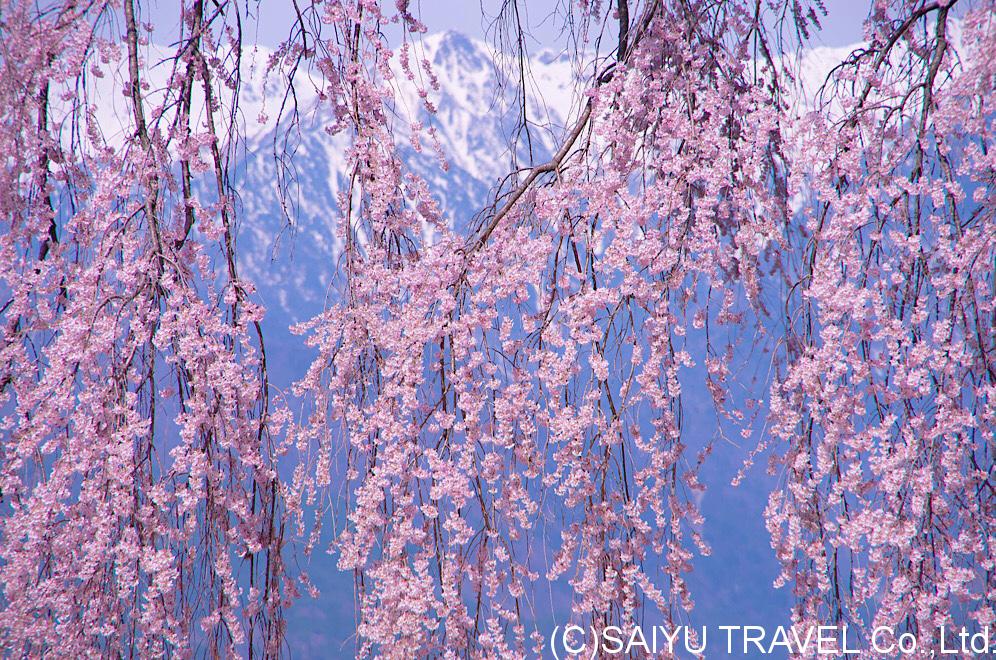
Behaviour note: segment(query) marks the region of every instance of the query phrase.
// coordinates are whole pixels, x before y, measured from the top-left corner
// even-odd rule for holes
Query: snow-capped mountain
[[[578,77],[570,58],[548,51],[537,53],[530,64],[531,75],[525,94],[531,130],[529,136],[516,133],[519,108],[510,100],[520,94],[517,81],[506,81],[491,46],[454,31],[429,35],[411,46],[410,58],[428,61],[439,88],[428,96],[436,111],[430,114],[394,57],[398,146],[403,161],[428,182],[451,226],[467,223],[488,199],[489,191],[512,169],[548,159],[571,116],[580,107]],[[323,129],[333,121],[327,106],[318,102],[307,84],[299,85],[299,126],[288,134],[285,126],[276,127],[273,118],[279,100],[267,99],[257,74],[245,84],[239,103],[247,128],[245,167],[236,172],[235,187],[239,192],[242,209],[238,238],[241,270],[258,283],[259,293],[271,314],[280,316],[285,325],[311,317],[323,309],[339,249],[337,194],[347,186],[346,159],[347,135],[331,135]],[[428,144],[416,151],[409,137],[413,121],[436,130],[447,168]],[[254,120],[260,112],[271,116],[262,124]],[[286,136],[286,156],[277,160],[273,154],[283,151]]]
[[[502,67],[503,56],[486,43],[451,31],[433,34],[410,44],[409,60],[427,61],[439,87],[428,96],[436,111],[429,114],[396,55],[393,64],[397,145],[402,159],[428,183],[452,227],[463,227],[486,203],[491,191],[509,171],[549,159],[565,129],[580,112],[585,81],[590,73],[580,69],[576,58],[549,50],[533,53],[523,95],[516,66]],[[333,120],[326,104],[318,103],[313,83],[304,78],[297,86],[300,124],[289,132],[274,121],[280,101],[264,84],[261,72],[270,53],[260,47],[246,77],[238,106],[246,125],[246,158],[236,177],[242,210],[238,239],[242,271],[257,283],[261,300],[283,328],[316,315],[325,308],[339,250],[337,196],[346,186],[346,134],[330,135],[325,129]],[[803,111],[834,65],[852,49],[819,47],[804,54],[799,67],[797,107]],[[415,122],[436,130],[448,168],[444,169],[428,143],[419,151],[412,146],[410,126]],[[530,128],[529,136],[517,131],[522,122],[516,99],[525,96]],[[268,115],[270,120],[259,123],[255,118]]]

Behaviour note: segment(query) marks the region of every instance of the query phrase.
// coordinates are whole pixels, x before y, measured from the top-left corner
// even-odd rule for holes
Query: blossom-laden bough
[[[236,228],[255,221],[241,213],[231,175],[236,163],[244,7],[233,1],[180,2],[181,36],[165,49],[166,84],[150,88],[146,25],[136,2],[5,2],[0,11],[4,233],[2,237],[3,343],[0,352],[4,436],[0,456],[0,644],[17,654],[279,655],[286,604],[297,594],[288,543],[299,535],[304,553],[327,546],[354,581],[359,655],[519,656],[540,651],[550,606],[584,627],[629,626],[648,614],[664,626],[686,622],[694,604],[686,575],[712,532],[698,510],[701,463],[730,446],[687,437],[681,399],[697,389],[711,394],[721,439],[729,432],[755,438],[779,480],[766,512],[773,548],[798,602],[789,615],[797,626],[844,622],[863,636],[879,625],[914,632],[928,651],[941,624],[990,625],[996,593],[992,547],[996,389],[993,101],[996,16],[992,2],[882,1],[867,15],[865,43],[834,68],[811,107],[801,97],[797,56],[823,15],[820,3],[669,0],[564,3],[554,14],[580,77],[578,103],[549,153],[533,147],[523,0],[503,1],[494,30],[520,127],[509,139],[516,165],[476,216],[452,223],[398,148],[400,134],[445,154],[434,129],[405,116],[398,89],[414,85],[431,117],[435,82],[416,37],[426,31],[411,3],[356,0],[293,2],[292,32],[269,61],[269,82],[283,91],[277,121],[294,130],[299,85],[312,85],[329,133],[348,136],[347,185],[330,210],[342,245],[327,311],[297,328],[317,355],[287,404],[268,381],[259,305],[237,267]],[[95,78],[107,75],[129,109],[117,128],[98,121]]]

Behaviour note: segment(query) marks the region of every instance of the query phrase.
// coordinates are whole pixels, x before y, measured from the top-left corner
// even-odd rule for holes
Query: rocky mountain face
[[[415,173],[426,180],[451,226],[460,227],[472,220],[503,176],[513,169],[548,159],[573,110],[580,106],[571,58],[547,51],[537,53],[530,64],[532,79],[527,81],[525,94],[530,133],[519,132],[520,110],[513,100],[522,96],[518,81],[507,81],[488,45],[452,31],[428,36],[412,46],[412,54],[428,61],[438,81],[438,91],[429,95],[436,111],[429,114],[395,60],[399,152]],[[239,109],[247,128],[244,164],[236,173],[235,185],[242,208],[238,237],[241,271],[255,281],[272,323],[276,316],[286,325],[312,317],[325,307],[340,248],[338,196],[347,187],[346,134],[330,135],[325,129],[333,121],[326,105],[318,103],[306,84],[299,87],[297,126],[274,122],[279,99],[268,98],[257,76],[251,77],[241,92]],[[411,120],[436,130],[446,165],[428,144],[417,151],[411,140]],[[261,111],[272,117],[265,123],[255,121]]]
[[[581,96],[590,73],[579,69],[577,57],[548,50],[531,53],[526,81],[518,80],[516,65],[502,67],[503,56],[486,43],[451,31],[429,35],[411,44],[410,58],[428,61],[439,88],[428,96],[436,111],[427,113],[414,85],[409,83],[396,55],[392,68],[395,75],[397,137],[401,158],[427,182],[452,227],[461,228],[488,202],[502,178],[515,169],[547,160],[584,101]],[[346,134],[330,135],[325,129],[334,121],[326,104],[317,103],[314,87],[304,76],[297,86],[297,126],[275,120],[280,101],[261,79],[268,52],[260,48],[244,81],[238,109],[246,127],[245,156],[235,181],[243,211],[238,238],[242,272],[256,282],[272,323],[285,327],[320,313],[328,303],[328,289],[340,250],[338,196],[347,186]],[[798,80],[798,108],[803,111],[831,68],[850,48],[815,48],[803,55]],[[429,144],[418,150],[411,144],[411,122],[435,129],[446,162],[445,169]],[[529,132],[522,131],[521,101],[524,97]],[[267,122],[256,121],[260,115],[270,117]]]

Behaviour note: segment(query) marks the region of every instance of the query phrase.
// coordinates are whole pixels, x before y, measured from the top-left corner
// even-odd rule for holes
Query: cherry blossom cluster
[[[234,79],[229,54],[238,50],[234,3],[183,3],[182,32],[164,88],[153,88],[146,76],[151,67],[148,31],[135,1],[42,3],[13,0],[0,4],[2,43],[0,166],[2,328],[0,338],[0,649],[22,657],[159,657],[177,654],[278,653],[283,635],[283,609],[293,592],[283,564],[283,513],[275,461],[279,449],[271,433],[280,426],[281,412],[271,409],[259,326],[262,310],[252,302],[253,285],[239,277],[235,259],[233,194],[228,185],[225,136],[232,122],[224,103]],[[97,119],[110,103],[106,90],[117,92],[126,108],[117,128]]]
[[[314,85],[315,115],[346,148],[345,185],[328,211],[339,247],[327,310],[294,328],[314,359],[290,394],[270,384],[254,284],[238,274],[237,228],[258,221],[238,207],[235,173],[244,2],[182,0],[178,40],[156,47],[136,0],[1,1],[0,208],[0,649],[18,655],[275,656],[283,652],[286,607],[311,580],[290,562],[290,552],[329,552],[353,576],[359,656],[517,657],[542,653],[551,609],[561,625],[628,629],[649,617],[668,628],[688,621],[695,601],[687,575],[718,534],[700,514],[702,463],[735,448],[728,435],[757,442],[736,482],[750,483],[749,465],[764,457],[777,480],[764,515],[782,586],[794,594],[793,626],[846,625],[861,638],[882,627],[915,635],[924,654],[939,648],[939,627],[996,625],[996,155],[996,8],[992,0],[875,0],[868,13],[863,44],[836,64],[814,99],[804,97],[798,51],[820,25],[819,1],[579,0],[557,14],[579,78],[577,102],[551,151],[519,157],[474,218],[450,218],[432,186],[403,156],[403,148],[432,148],[444,173],[447,157],[433,121],[439,85],[418,38],[427,31],[409,0],[318,0],[296,3],[292,32],[267,63],[267,85],[283,93],[277,123],[296,120],[297,85]],[[691,437],[683,401],[705,392],[717,420],[715,438]],[[520,22],[501,14],[498,42],[523,44]],[[523,91],[509,87],[522,132],[533,126]],[[520,53],[495,64],[526,80],[529,63]],[[108,89],[124,112],[114,127],[104,113]],[[422,107],[406,107],[401,89],[413,87]]]

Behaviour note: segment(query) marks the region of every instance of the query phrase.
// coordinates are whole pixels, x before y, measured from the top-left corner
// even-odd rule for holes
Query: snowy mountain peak
[[[428,99],[437,111],[429,113],[416,85],[409,82],[397,55],[393,63],[400,156],[415,173],[427,181],[452,227],[463,227],[483,205],[500,178],[511,169],[547,159],[585,99],[578,61],[568,53],[542,49],[531,56],[526,74],[525,93],[532,151],[528,151],[520,129],[519,86],[517,67],[502,71],[501,58],[490,45],[454,31],[431,34],[410,44],[412,62],[428,61],[439,86],[437,90],[428,89]],[[301,125],[301,133],[293,152],[290,194],[281,195],[272,151],[274,126],[256,124],[257,106],[273,113],[273,99],[264,102],[253,77],[240,101],[250,134],[248,161],[239,183],[245,211],[239,237],[244,246],[243,270],[261,284],[259,290],[265,304],[286,320],[300,321],[322,311],[339,250],[337,194],[347,186],[345,154],[349,138],[344,135],[330,136],[323,130],[330,121],[321,105]],[[838,60],[840,53],[816,50],[803,57],[803,87],[813,87],[825,77],[830,62]],[[416,150],[408,139],[407,121],[434,128],[449,167],[444,171],[432,149]],[[290,225],[283,209],[290,210]],[[418,86],[428,88],[427,80]]]
[[[492,66],[491,52],[487,45],[480,41],[472,39],[460,32],[450,30],[427,36],[423,41],[423,45],[427,52],[431,53],[430,62],[436,67],[454,68],[458,67],[464,70],[481,70]]]

